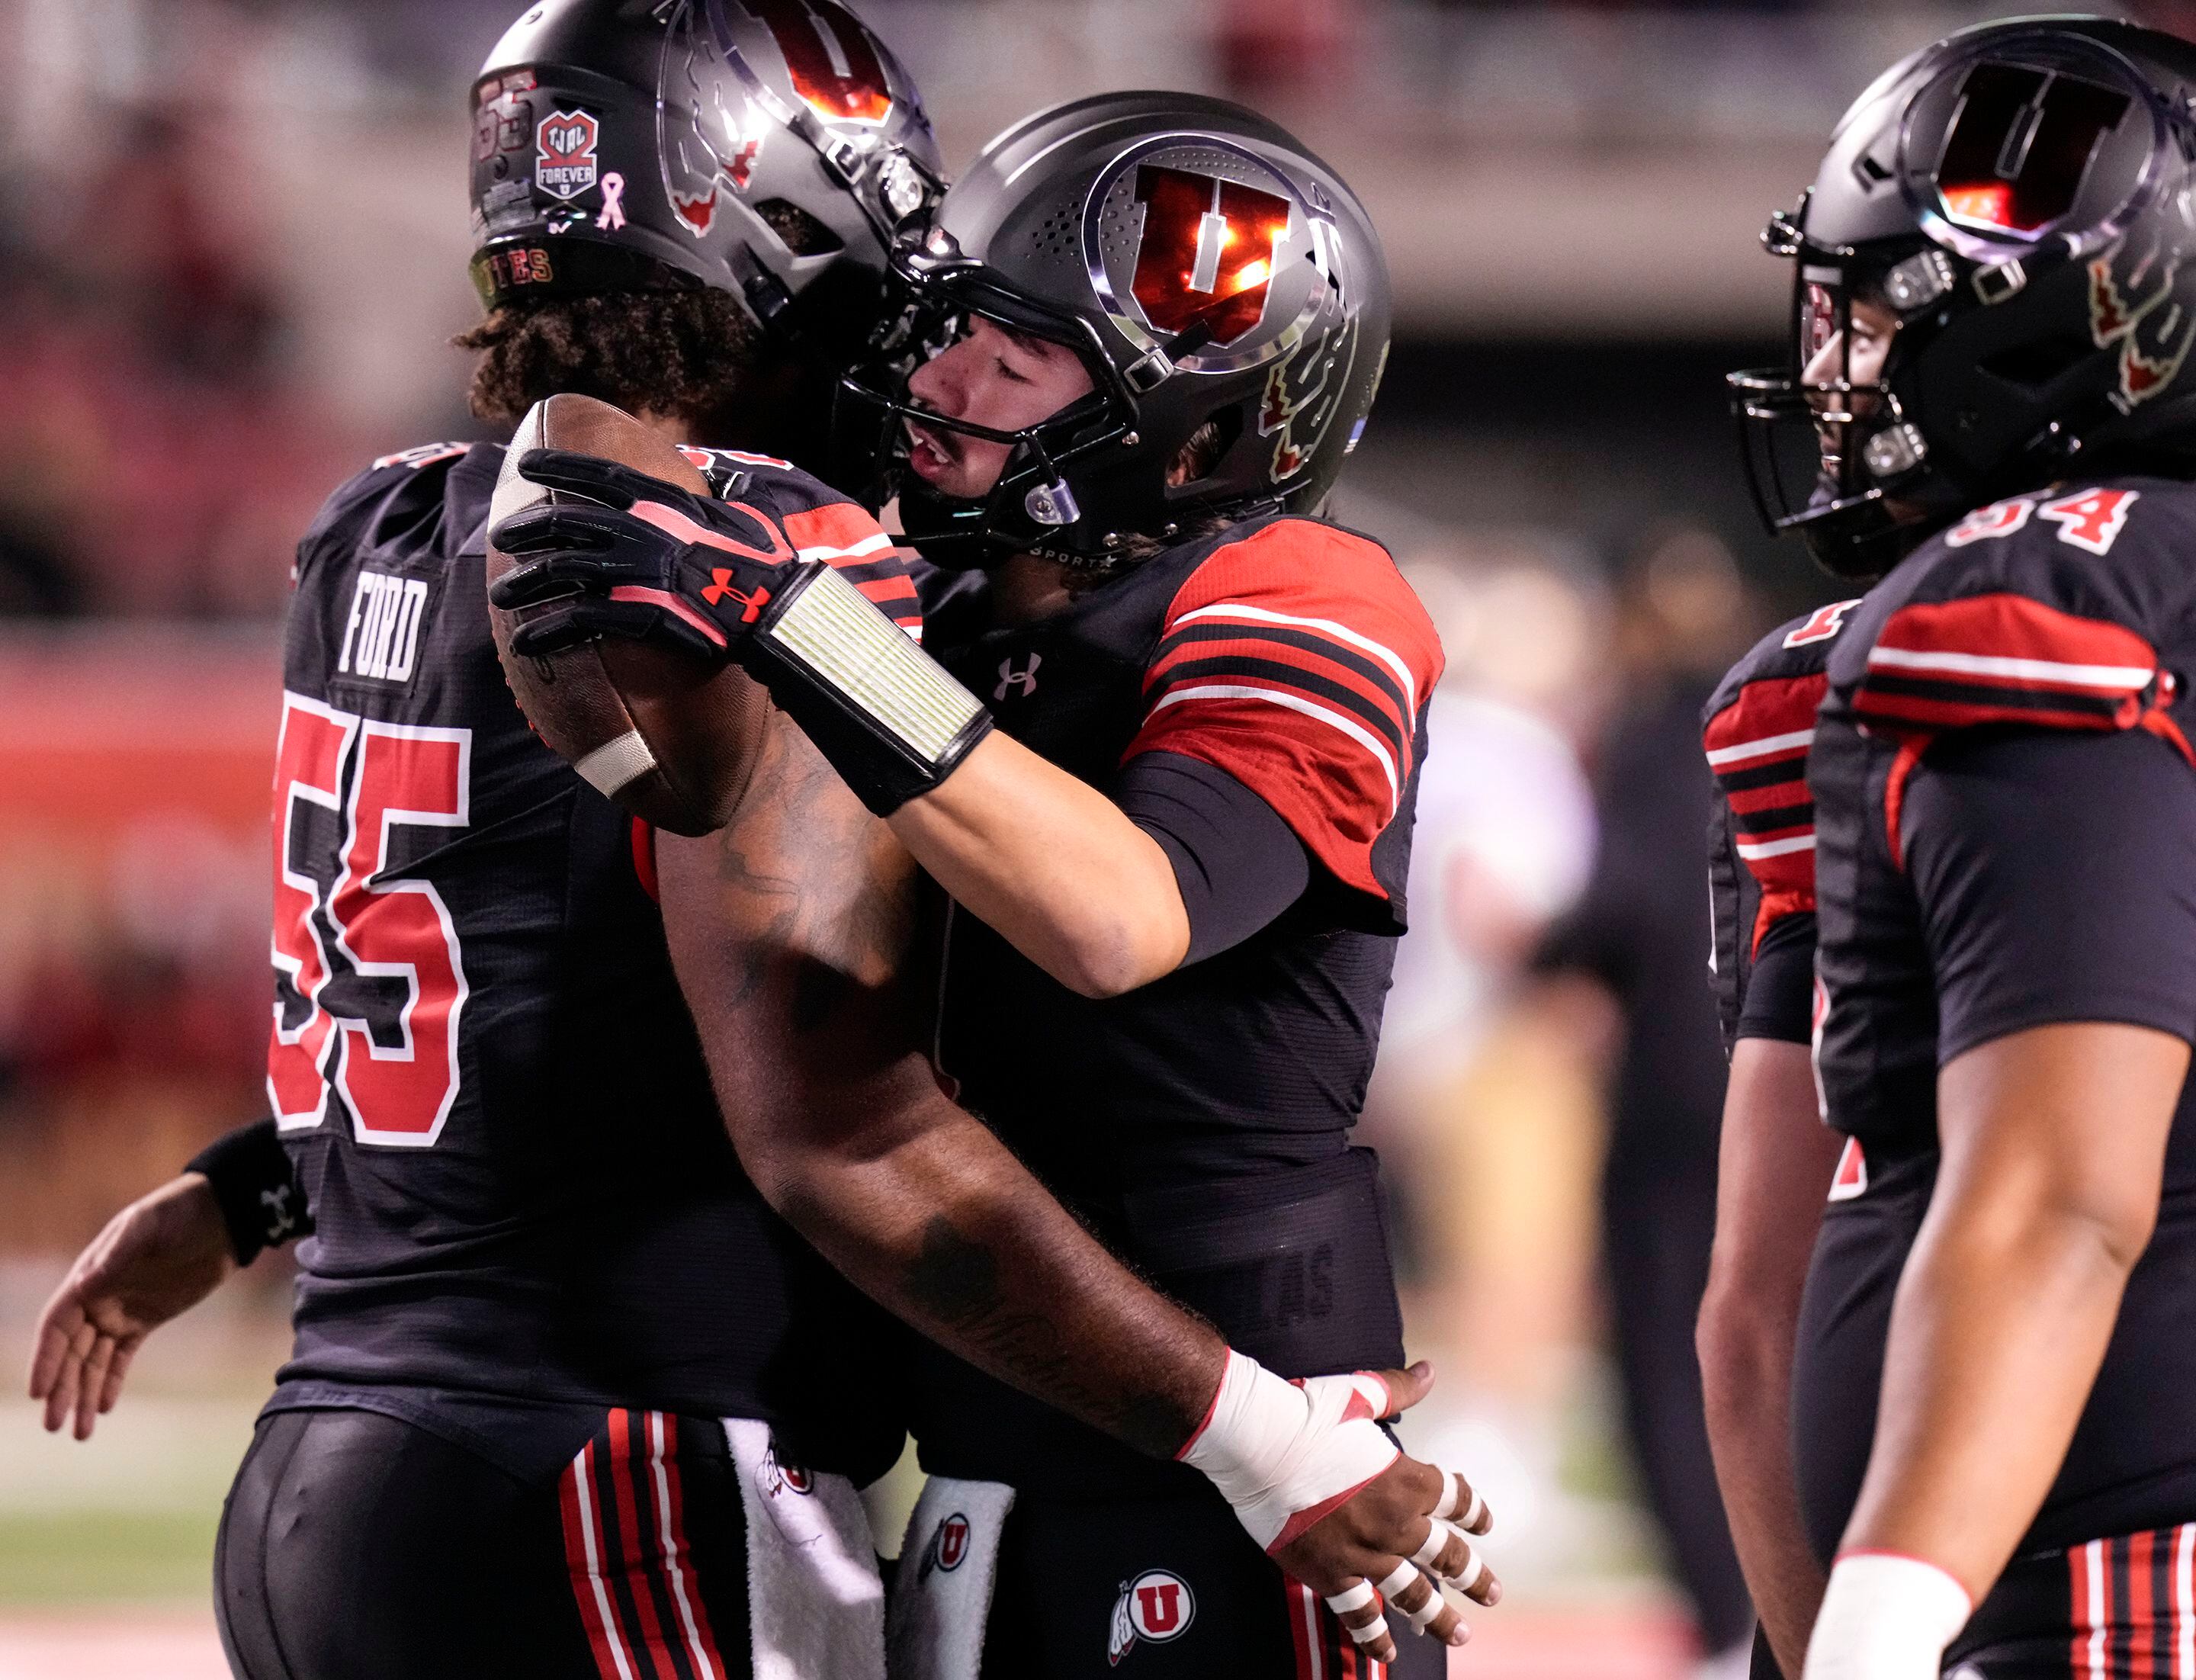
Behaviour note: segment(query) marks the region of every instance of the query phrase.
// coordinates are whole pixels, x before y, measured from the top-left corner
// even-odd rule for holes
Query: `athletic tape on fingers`
[[[1444,1602],[1436,1584],[1420,1573],[1416,1565],[1407,1561],[1400,1564],[1379,1585],[1379,1590],[1397,1610],[1403,1613],[1415,1631],[1423,1632],[1444,1608]],[[1424,1580],[1428,1590],[1423,1602],[1415,1610],[1404,1608],[1398,1601],[1401,1591],[1413,1581]]]
[[[1436,1518],[1453,1520],[1461,1528],[1471,1531],[1486,1513],[1486,1504],[1476,1489],[1471,1490],[1468,1503],[1461,1499],[1466,1485],[1458,1473],[1448,1472],[1446,1475],[1447,1485],[1442,1498],[1432,1514]],[[1465,1504],[1460,1514],[1458,1508],[1460,1503]]]
[[[1326,1598],[1325,1602],[1329,1608],[1339,1615],[1349,1614],[1363,1608],[1373,1602],[1377,1596],[1375,1590],[1369,1582],[1361,1579],[1355,1584]]]

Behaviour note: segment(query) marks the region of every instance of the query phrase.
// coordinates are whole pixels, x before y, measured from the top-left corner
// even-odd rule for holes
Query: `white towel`
[[[884,1597],[871,1532],[858,1493],[847,1478],[780,1465],[767,1423],[730,1417],[724,1425],[738,1471],[746,1521],[752,1658],[755,1680],[884,1680]]]
[[[928,1482],[910,1519],[891,1607],[888,1641],[892,1680],[978,1680],[984,1635],[996,1579],[1001,1533],[1016,1494],[1013,1486],[996,1482],[933,1476]]]

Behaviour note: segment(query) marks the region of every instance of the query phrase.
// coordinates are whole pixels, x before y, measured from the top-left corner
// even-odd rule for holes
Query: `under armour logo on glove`
[[[715,665],[736,657],[774,593],[801,563],[777,522],[747,503],[710,500],[607,460],[559,449],[535,449],[520,457],[517,471],[529,481],[586,501],[535,504],[503,520],[488,534],[491,543],[522,562],[489,590],[494,605],[506,611],[540,607],[511,636],[512,650],[523,657],[547,654],[606,635],[672,646]]]
[[[732,572],[722,567],[713,571],[713,582],[701,591],[703,601],[712,605],[720,605],[727,598],[742,603],[747,609],[742,622],[752,623],[770,599],[770,591],[765,588],[751,594],[743,593],[733,586]]]

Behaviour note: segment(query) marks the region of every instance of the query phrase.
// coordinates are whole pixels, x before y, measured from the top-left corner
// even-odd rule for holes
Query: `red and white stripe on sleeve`
[[[867,511],[851,501],[830,503],[785,514],[780,523],[801,561],[825,560],[917,640],[922,639],[922,615],[906,556]]]
[[[1820,672],[1785,678],[1759,678],[1742,686],[1736,700],[1710,718],[1703,734],[1707,761],[1733,817],[1737,855],[1760,887],[1760,909],[1749,938],[1753,947],[1778,919],[1815,909],[1815,818],[1806,773],[1817,714],[1828,682]]]
[[[1196,568],[1170,603],[1144,683],[1145,719],[1123,760],[1155,750],[1179,753],[1221,768],[1266,800],[1338,880],[1384,901],[1401,885],[1377,878],[1372,844],[1407,805],[1425,709],[1443,666],[1437,637],[1425,610],[1384,550],[1365,538],[1313,520],[1280,519],[1217,548]]]

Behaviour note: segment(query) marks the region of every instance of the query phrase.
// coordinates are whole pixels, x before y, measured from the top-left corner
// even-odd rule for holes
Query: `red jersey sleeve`
[[[1283,518],[1217,548],[1188,576],[1170,603],[1143,686],[1144,718],[1123,760],[1155,750],[1178,753],[1220,768],[1266,800],[1337,880],[1384,901],[1400,902],[1402,885],[1375,857],[1376,843],[1410,808],[1427,704],[1443,665],[1438,639],[1423,607],[1384,550],[1367,539],[1318,522]]]

